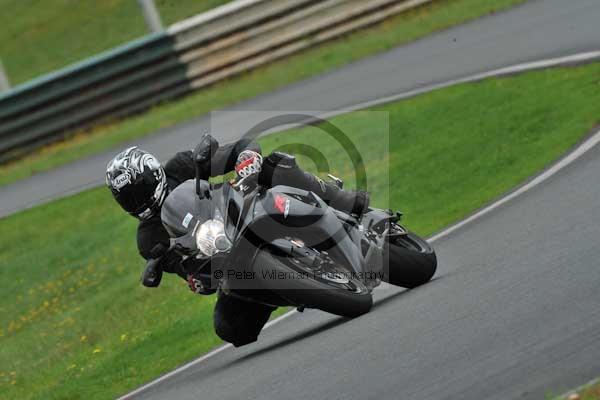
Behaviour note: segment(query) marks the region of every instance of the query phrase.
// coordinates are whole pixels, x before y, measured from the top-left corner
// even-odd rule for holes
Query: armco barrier
[[[179,77],[179,81],[186,81],[186,67],[180,63],[173,51],[173,38],[163,33],[149,36],[18,87],[12,91],[0,97],[0,160],[5,160],[19,154],[19,150],[40,145],[59,138],[67,132],[86,127],[112,117],[117,117],[153,104],[162,99],[172,97],[172,93],[164,89],[166,81]],[[150,98],[151,102],[144,104],[143,100]],[[187,88],[181,89],[182,94]]]
[[[0,97],[0,162],[17,156],[26,149],[39,146],[62,137],[70,132],[145,109],[157,103],[209,85],[223,79],[357,29],[380,21],[388,17],[434,0],[238,0],[218,8],[172,25],[165,33],[153,34],[18,87]]]

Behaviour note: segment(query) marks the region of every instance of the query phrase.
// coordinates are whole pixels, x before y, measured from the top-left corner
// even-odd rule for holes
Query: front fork
[[[402,216],[402,212],[394,212],[390,209],[386,210],[376,209],[371,209],[362,217],[360,229],[365,237],[360,240],[368,240],[369,247],[364,255],[365,266],[371,271],[370,274],[376,277],[370,281],[365,280],[365,284],[372,287],[379,285],[384,276],[388,271],[389,266],[384,264],[384,247],[390,235],[401,234],[391,227],[397,226]],[[361,249],[363,243],[361,241]]]

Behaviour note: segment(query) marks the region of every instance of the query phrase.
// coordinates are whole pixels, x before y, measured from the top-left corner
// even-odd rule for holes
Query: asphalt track
[[[351,321],[314,310],[293,314],[264,332],[257,343],[238,349],[227,348],[135,394],[140,399],[403,399],[538,399],[565,391],[600,375],[600,247],[597,242],[600,235],[600,146],[595,147],[539,185],[435,242],[440,264],[436,280],[412,291],[391,288],[376,290],[373,312]],[[600,2],[596,0],[570,1],[533,1],[521,7],[447,31],[402,48],[238,106],[247,109],[316,109],[326,110],[505,65],[597,49],[600,45]],[[176,128],[171,135],[149,138],[144,147],[161,150],[163,155],[192,142],[204,120]],[[90,176],[83,171],[73,176],[73,190],[99,183],[107,154],[79,164],[81,170],[96,165]],[[52,185],[61,175],[59,170],[31,179],[28,184]],[[5,188],[0,193],[3,211],[7,197]],[[12,187],[26,194],[24,183]]]
[[[435,245],[440,261],[437,278],[428,284],[410,291],[388,287],[376,292],[376,304],[369,314],[351,321],[314,310],[293,314],[262,333],[258,343],[237,349],[228,348],[131,396],[137,399],[428,399],[543,399],[552,394],[556,395],[600,375],[600,278],[598,238],[600,234],[600,145],[593,148],[536,186],[457,230],[436,240]]]
[[[600,2],[596,0],[532,0],[522,6],[435,34],[406,46],[352,64],[327,74],[292,85],[278,91],[232,106],[229,110],[296,110],[329,111],[345,108],[355,104],[509,65],[593,50],[600,48]],[[42,173],[10,185],[0,187],[0,218],[20,210],[102,184],[105,164],[118,149],[114,149],[54,170]],[[193,147],[203,132],[209,130],[210,120],[205,117],[159,132],[151,137],[135,141],[137,145],[165,159],[177,151]],[[234,140],[241,130],[249,125],[247,119],[230,117],[217,123],[220,129],[211,131],[222,142]]]
[[[348,320],[312,310],[294,314],[263,332],[258,343],[238,349],[227,348],[136,393],[130,397],[148,399],[237,399],[360,398],[387,399],[538,399],[558,394],[598,376],[600,372],[600,278],[598,237],[600,233],[600,148],[596,146],[571,164],[551,176],[541,184],[435,241],[440,263],[437,278],[425,286],[409,291],[387,287],[375,293],[376,303],[372,312],[358,319]],[[489,27],[517,24],[516,18],[535,15],[538,25],[531,23],[533,31],[552,23],[540,12],[546,6],[558,8],[558,2],[532,2],[523,7],[486,19]],[[570,2],[574,10],[599,16],[600,2]],[[481,20],[407,47],[420,46],[454,33],[477,28]],[[600,31],[596,25],[595,39],[578,51],[592,50],[599,45]],[[563,17],[578,27],[578,13]],[[521,37],[514,45],[518,47],[529,39],[521,32]],[[545,57],[563,55],[556,52],[541,54]]]

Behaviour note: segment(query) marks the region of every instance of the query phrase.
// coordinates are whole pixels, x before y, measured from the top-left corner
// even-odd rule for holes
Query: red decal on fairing
[[[289,205],[290,201],[287,197],[280,195],[275,195],[274,200],[274,206],[280,213],[284,215],[284,217],[287,217],[289,210]]]
[[[283,214],[285,210],[285,206],[286,198],[283,196],[279,195],[275,195],[274,201],[274,205],[277,210],[282,214]]]

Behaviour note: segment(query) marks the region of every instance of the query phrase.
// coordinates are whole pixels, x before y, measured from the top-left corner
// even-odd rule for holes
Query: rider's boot
[[[369,196],[367,192],[363,191],[345,191],[333,183],[327,182],[307,172],[302,171],[298,166],[296,162],[295,157],[285,153],[275,152],[265,158],[259,178],[260,183],[269,187],[277,185],[286,185],[314,192],[329,205],[339,210],[354,214],[360,217],[368,209],[369,203]]]

